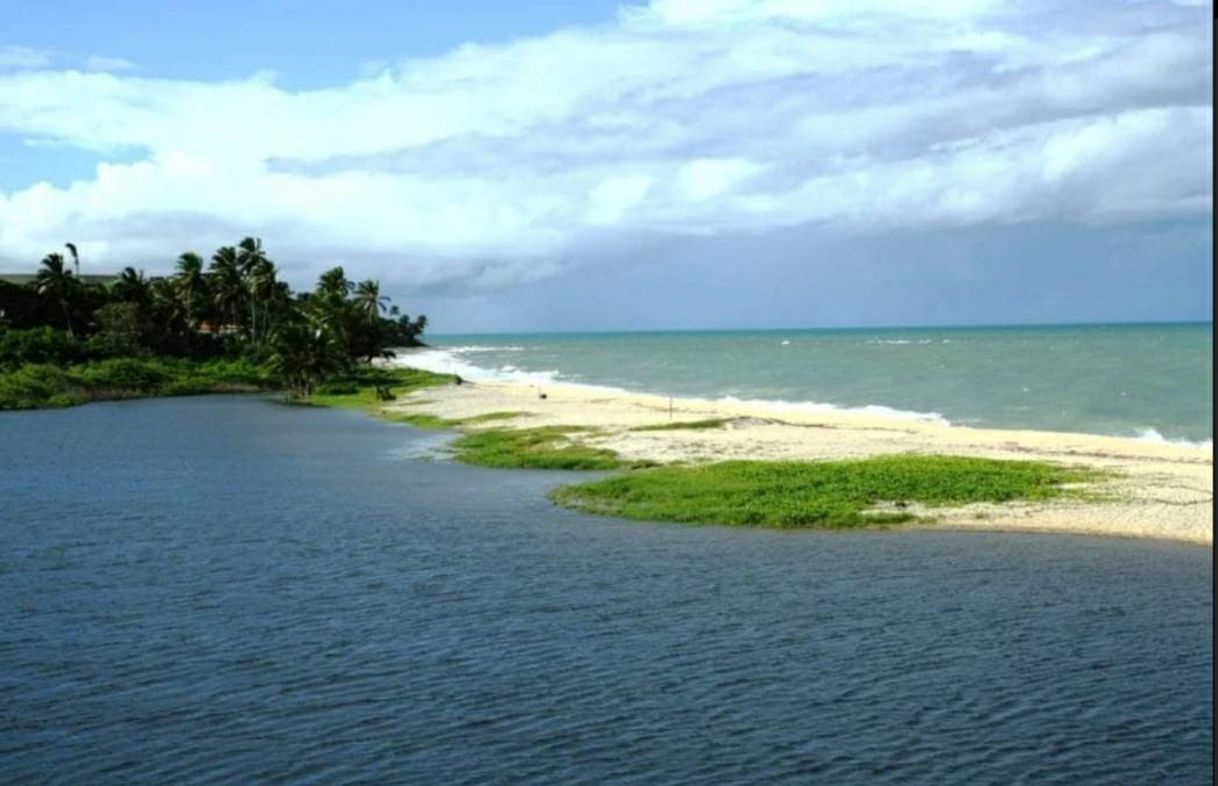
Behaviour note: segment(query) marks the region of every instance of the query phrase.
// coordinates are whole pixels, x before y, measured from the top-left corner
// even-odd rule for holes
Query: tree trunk
[[[67,301],[61,301],[61,306],[63,310],[69,334],[70,334],[74,340],[77,337],[74,328],[70,314],[70,310],[66,302]]]

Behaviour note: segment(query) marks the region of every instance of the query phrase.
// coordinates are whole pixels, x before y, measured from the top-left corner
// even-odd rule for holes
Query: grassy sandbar
[[[488,467],[572,470],[612,470],[654,466],[652,462],[624,461],[612,450],[581,444],[570,437],[577,433],[590,433],[590,429],[572,426],[547,426],[525,429],[490,429],[471,432],[458,437],[451,445],[457,460],[469,464]]]
[[[550,496],[562,505],[588,512],[644,520],[783,528],[842,528],[895,524],[915,520],[915,514],[899,509],[908,504],[936,507],[1021,500],[1037,501],[1084,494],[1074,485],[1098,478],[1097,472],[1043,462],[998,460],[953,456],[893,455],[846,461],[808,462],[774,461],[734,461],[695,466],[669,466],[556,489]],[[877,511],[874,507],[888,503],[888,509]]]

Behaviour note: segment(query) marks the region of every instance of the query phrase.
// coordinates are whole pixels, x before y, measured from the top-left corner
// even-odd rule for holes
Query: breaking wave
[[[436,373],[455,374],[468,381],[497,382],[536,385],[563,383],[613,393],[663,395],[654,391],[635,390],[614,386],[589,384],[563,375],[557,370],[528,371],[509,364],[491,368],[474,364],[458,355],[463,352],[469,352],[467,348],[456,347],[449,349],[428,348],[403,350],[390,364],[413,367]],[[716,397],[681,395],[682,399],[763,408],[777,412],[792,412],[805,413],[830,412],[868,415],[908,421],[930,422],[951,425],[950,421],[940,413],[902,410],[881,405],[839,406],[820,402],[741,398],[732,395]]]
[[[465,345],[446,348],[433,347],[401,350],[392,365],[409,366],[437,373],[454,374],[468,381],[497,382],[537,386],[559,384],[568,384],[612,394],[668,395],[668,391],[649,389],[644,386],[634,389],[611,385],[591,384],[577,376],[563,373],[557,369],[539,370],[524,369],[512,364],[492,365],[479,365],[466,356],[498,352],[523,352],[525,347]],[[988,424],[976,419],[952,420],[940,412],[905,410],[877,404],[854,406],[838,405],[815,401],[756,398],[688,392],[676,397],[684,400],[753,407],[779,413],[847,413],[897,420],[986,428]],[[1168,445],[1206,449],[1213,449],[1213,439],[1199,440],[1168,437],[1153,427],[1144,427],[1132,434],[1128,432],[1109,435]],[[904,339],[885,339],[882,343],[923,343]]]
[[[499,348],[480,348],[473,350],[466,348],[440,349],[432,348],[400,350],[396,358],[389,362],[393,366],[407,366],[437,373],[454,374],[471,381],[493,381],[531,384],[554,383],[560,374],[557,370],[536,371],[526,371],[511,365],[504,365],[497,368],[489,368],[473,364],[458,355],[462,352],[495,350]]]
[[[1214,440],[1210,439],[1197,441],[1191,440],[1166,437],[1156,429],[1151,427],[1141,429],[1137,432],[1136,439],[1141,441],[1178,446],[1199,448],[1212,450]]]

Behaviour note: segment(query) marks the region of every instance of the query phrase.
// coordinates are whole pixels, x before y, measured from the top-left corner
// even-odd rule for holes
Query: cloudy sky
[[[113,270],[128,264],[161,273],[182,249],[205,251],[255,233],[296,287],[337,263],[355,278],[374,277],[409,312],[426,311],[439,332],[1212,319],[1213,3],[831,0],[653,0],[649,3],[460,0],[408,3],[348,1],[165,3],[154,0],[7,2],[0,11],[0,269],[24,269],[72,239],[88,270]]]

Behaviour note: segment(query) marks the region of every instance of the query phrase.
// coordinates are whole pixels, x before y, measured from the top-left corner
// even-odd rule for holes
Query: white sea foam
[[[1207,440],[1197,441],[1182,439],[1170,439],[1166,437],[1153,427],[1139,429],[1136,438],[1142,441],[1186,447],[1192,447],[1212,450],[1213,446],[1213,442],[1212,438]]]
[[[558,371],[525,371],[511,365],[505,365],[498,368],[489,368],[476,365],[457,356],[457,350],[430,348],[402,350],[390,365],[413,367],[436,373],[454,374],[471,381],[495,381],[525,384],[541,384],[554,382],[558,376]]]
[[[463,354],[472,353],[503,352],[519,352],[524,351],[525,347],[515,346],[493,346],[471,345],[448,347],[446,351]]]
[[[635,390],[614,386],[588,384],[554,370],[525,370],[509,363],[495,367],[479,366],[460,356],[465,353],[503,349],[475,347],[423,348],[402,350],[390,364],[417,368],[438,373],[455,374],[469,381],[499,382],[539,386],[558,383],[576,385],[583,389],[611,394],[634,394],[667,395],[665,391]],[[812,401],[795,401],[776,399],[741,398],[731,395],[716,397],[683,395],[678,398],[740,406],[744,406],[776,412],[809,413],[844,413],[874,416],[888,419],[954,425],[952,421],[941,413],[906,410],[880,405],[845,406]],[[1131,437],[1143,441],[1212,450],[1212,439],[1201,441],[1167,438],[1154,428],[1143,428]],[[981,422],[957,421],[956,425],[984,426]],[[910,342],[906,340],[887,340],[883,343]]]
[[[456,349],[423,348],[402,351],[390,364],[417,368],[437,373],[455,374],[469,381],[499,382],[534,385],[541,385],[557,383],[577,384],[582,388],[608,393],[665,395],[654,391],[634,391],[621,387],[589,384],[566,378],[557,370],[527,371],[510,364],[491,368],[476,365],[457,356]],[[862,414],[909,421],[932,422],[950,425],[950,421],[939,413],[902,410],[880,405],[868,405],[852,407],[809,401],[795,401],[764,399],[742,399],[731,395],[714,398],[701,397],[697,400],[760,408],[778,412],[793,412],[806,413],[829,412]]]
[[[822,412],[861,414],[899,420],[940,423],[944,425],[952,425],[950,421],[940,413],[903,410],[880,405],[867,405],[851,407],[808,401],[795,401],[764,399],[743,399],[733,396],[727,396],[712,400],[729,404],[762,408],[778,412],[817,413]]]
[[[932,339],[920,339],[916,340],[910,339],[873,339],[867,341],[868,344],[893,345],[912,345],[910,344],[924,345],[933,343]]]

